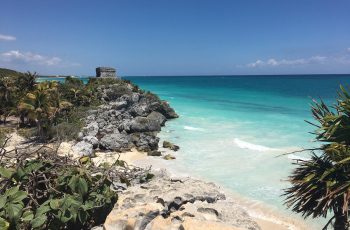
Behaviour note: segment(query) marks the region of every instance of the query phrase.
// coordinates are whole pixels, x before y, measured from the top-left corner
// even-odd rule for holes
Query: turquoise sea
[[[178,168],[183,171],[215,182],[243,196],[272,206],[279,210],[287,210],[283,204],[282,189],[288,186],[287,177],[293,168],[291,159],[308,157],[307,153],[282,156],[278,155],[302,148],[307,148],[319,145],[313,141],[313,135],[308,133],[315,129],[303,120],[313,121],[309,106],[313,98],[317,99],[321,98],[328,103],[334,102],[339,84],[350,85],[350,75],[291,75],[279,76],[210,76],[124,77],[137,84],[142,88],[158,94],[162,99],[167,100],[181,117],[168,122],[160,134],[161,138],[169,140],[179,145],[181,149],[176,155]]]
[[[141,87],[156,93],[163,99],[168,101],[181,117],[167,123],[161,134],[161,138],[171,141],[179,145],[181,149],[176,155],[177,159],[175,163],[178,170],[207,179],[216,183],[243,196],[264,204],[290,216],[291,212],[283,204],[282,189],[288,186],[287,178],[293,168],[292,159],[309,157],[307,153],[278,156],[297,149],[318,146],[313,140],[313,135],[308,133],[316,129],[304,121],[313,119],[310,110],[310,104],[313,98],[317,99],[321,98],[327,103],[334,103],[339,84],[350,85],[350,75],[294,75],[292,76],[215,76],[149,77],[126,77]],[[310,220],[308,222],[319,227],[323,226],[325,221]]]

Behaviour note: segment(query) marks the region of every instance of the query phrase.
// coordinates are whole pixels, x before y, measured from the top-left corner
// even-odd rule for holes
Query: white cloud
[[[59,64],[62,60],[60,58],[56,57],[49,57],[29,52],[21,52],[17,50],[13,50],[11,51],[5,52],[0,54],[0,56],[4,61],[11,62],[22,62],[35,64],[51,66]]]
[[[346,51],[350,52],[350,47],[346,49],[348,50]]]
[[[255,62],[247,64],[247,67],[252,67],[252,68],[266,64],[261,60],[258,60]]]
[[[273,66],[271,67],[280,66],[284,65],[283,66],[287,65],[291,66],[296,65],[302,65],[316,63],[321,63],[323,62],[328,58],[324,56],[314,56],[309,58],[291,59],[280,59],[280,60],[272,58],[264,61],[260,59],[252,63],[247,64],[246,66],[252,68],[254,68],[262,66]]]
[[[0,34],[0,41],[12,41],[16,40],[16,37],[9,35]]]

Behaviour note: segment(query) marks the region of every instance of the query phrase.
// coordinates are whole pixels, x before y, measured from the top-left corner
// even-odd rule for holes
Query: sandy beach
[[[260,202],[258,203],[235,193],[224,188],[221,188],[226,196],[226,200],[237,203],[254,219],[263,230],[306,230],[315,229],[311,226],[307,226],[302,220],[289,217],[273,210]],[[132,151],[120,154],[112,153],[97,153],[97,158],[94,159],[94,162],[110,162],[117,159],[124,160],[129,164],[141,167],[152,167],[153,170],[166,170],[172,177],[181,178],[193,178],[193,176],[176,171],[173,167],[165,167],[170,163],[176,164],[176,160],[168,161],[158,157],[151,157],[146,155],[148,154],[133,149]],[[173,152],[160,148],[161,151],[167,151],[173,154]],[[194,178],[202,180],[206,181],[204,178]]]

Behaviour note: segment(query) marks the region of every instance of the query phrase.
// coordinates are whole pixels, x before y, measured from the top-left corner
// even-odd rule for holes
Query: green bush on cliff
[[[57,117],[55,124],[51,126],[49,130],[48,131],[47,135],[49,139],[56,139],[60,141],[69,141],[73,140],[77,138],[78,134],[84,126],[85,124],[83,118],[87,116],[88,111],[95,108],[95,106],[83,107],[85,106],[80,106],[72,109],[62,116]]]
[[[117,193],[111,190],[112,182],[110,178],[110,169],[100,168],[95,167],[87,158],[82,158],[79,165],[66,158],[56,156],[58,155],[45,153],[41,154],[37,153],[40,156],[34,159],[26,160],[20,157],[15,164],[9,165],[2,160],[0,166],[0,229],[89,229],[93,226],[98,225],[103,223],[107,215],[112,209],[117,199]]]

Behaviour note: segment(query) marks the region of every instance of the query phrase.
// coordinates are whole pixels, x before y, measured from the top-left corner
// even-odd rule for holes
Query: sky
[[[1,0],[0,29],[0,67],[15,69],[21,71],[35,71],[43,75],[67,74],[72,75],[95,75],[96,66],[116,67],[118,75],[124,76],[173,75],[230,75],[253,74],[307,74],[330,73],[350,73],[350,0],[114,0],[94,1],[80,0]]]

